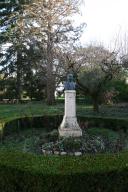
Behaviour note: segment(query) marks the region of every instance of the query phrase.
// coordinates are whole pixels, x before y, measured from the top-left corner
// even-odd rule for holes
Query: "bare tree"
[[[84,94],[87,95],[91,96],[93,103],[93,107],[94,111],[99,112],[99,99],[102,93],[107,82],[109,81],[116,76],[120,72],[121,68],[120,64],[117,60],[116,57],[116,53],[110,51],[106,49],[102,46],[94,46],[92,45],[85,48],[81,47],[82,48],[78,48],[76,52],[74,52],[72,57],[69,56],[72,62],[68,62],[73,66],[74,72],[76,75],[77,84]]]

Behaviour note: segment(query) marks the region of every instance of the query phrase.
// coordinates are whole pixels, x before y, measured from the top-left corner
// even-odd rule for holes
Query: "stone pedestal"
[[[65,93],[65,111],[64,115],[63,120],[59,128],[59,135],[63,137],[78,137],[82,136],[82,131],[77,122],[76,113],[76,91],[74,90],[66,90]]]

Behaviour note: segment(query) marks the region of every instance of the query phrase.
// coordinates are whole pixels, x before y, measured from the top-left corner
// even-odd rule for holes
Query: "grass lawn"
[[[48,106],[44,103],[40,102],[29,102],[31,103],[23,104],[1,104],[0,107],[0,122],[14,119],[18,117],[34,116],[49,115],[63,115],[64,111],[64,104],[57,104],[52,106]],[[81,104],[83,105],[78,104],[80,105],[77,105],[77,115],[88,116],[107,117],[127,118],[128,118],[128,109],[127,107],[123,107],[105,106],[101,106],[100,109],[100,113],[98,114],[93,112],[93,109],[91,105]]]
[[[1,104],[0,107],[0,118],[1,122],[3,119],[3,121],[10,120],[14,119],[18,117],[35,116],[47,115],[58,114],[62,114],[63,112],[63,105],[59,104],[59,105],[52,106],[48,106],[45,104],[41,102],[37,102],[31,103],[32,102],[25,104],[11,104],[5,105],[7,104]]]

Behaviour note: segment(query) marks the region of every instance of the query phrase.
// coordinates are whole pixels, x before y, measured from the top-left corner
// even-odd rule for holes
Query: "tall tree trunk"
[[[51,29],[50,23],[48,26],[48,32],[49,30],[48,34],[47,49],[47,104],[50,105],[54,104],[55,102],[55,98],[54,94],[55,88],[55,84],[53,72],[53,51],[52,53],[53,47],[53,43]]]
[[[21,99],[21,94],[22,90],[21,85],[21,75],[19,69],[17,72],[17,86],[16,84],[17,90],[17,97],[20,102]]]
[[[21,100],[22,88],[22,69],[20,68],[22,68],[21,64],[22,66],[20,54],[19,52],[17,55],[17,75],[16,79],[17,77],[16,82],[17,95],[17,99],[20,101]]]
[[[55,97],[54,93],[55,89],[55,84],[54,77],[52,73],[52,65],[53,64],[49,63],[47,65],[47,104],[49,105],[53,105],[55,102]]]
[[[47,104],[50,105],[54,104],[55,102],[54,89],[54,80],[52,75],[48,73],[46,74],[48,74],[47,81]]]

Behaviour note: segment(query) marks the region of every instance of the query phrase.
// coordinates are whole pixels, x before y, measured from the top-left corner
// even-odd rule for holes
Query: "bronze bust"
[[[64,84],[64,89],[67,90],[75,90],[76,83],[74,82],[74,78],[72,73],[69,73],[67,76],[67,80]]]

